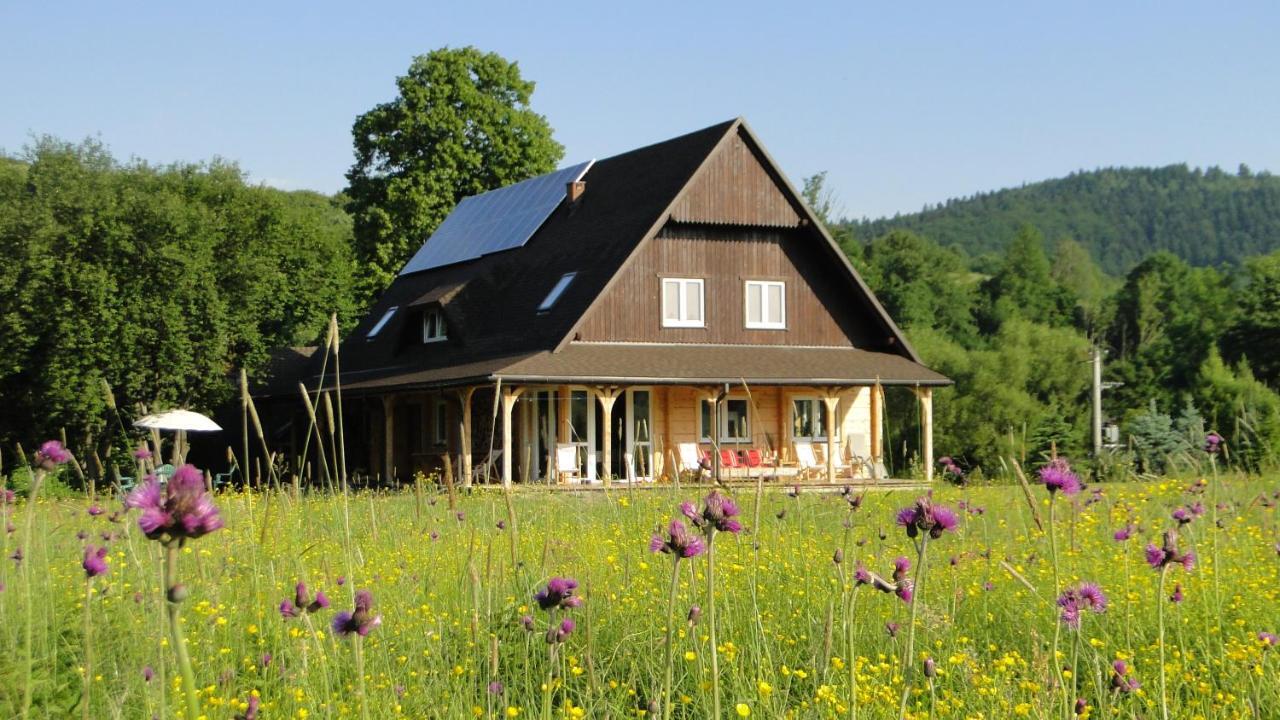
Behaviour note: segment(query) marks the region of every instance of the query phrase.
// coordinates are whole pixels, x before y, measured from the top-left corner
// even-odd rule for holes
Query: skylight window
[[[573,281],[578,272],[570,272],[562,275],[544,299],[538,308],[538,312],[545,312],[550,310]]]
[[[367,334],[365,339],[371,339],[375,338],[392,318],[398,310],[398,306],[391,306]]]

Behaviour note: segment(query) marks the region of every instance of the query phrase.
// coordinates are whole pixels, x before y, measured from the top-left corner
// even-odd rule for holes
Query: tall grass
[[[217,499],[228,527],[182,549],[185,629],[199,711],[208,718],[232,718],[258,693],[262,718],[338,717],[415,717],[538,716],[545,685],[553,677],[555,717],[634,717],[643,702],[664,695],[667,648],[676,648],[670,696],[674,718],[708,718],[714,714],[709,623],[678,624],[673,645],[665,644],[670,609],[706,603],[707,565],[702,557],[681,563],[674,582],[670,559],[648,552],[649,536],[677,512],[669,492],[567,494],[483,491],[457,499],[458,517],[442,495],[428,491],[422,508],[413,494],[224,494]],[[844,547],[868,567],[885,567],[912,546],[893,526],[893,512],[915,496],[871,493],[854,516],[839,495],[762,493],[758,526],[716,537],[717,661],[726,717],[744,711],[755,717],[849,717],[856,682],[859,718],[897,718],[908,669],[902,666],[910,612],[916,612],[914,645],[938,667],[926,690],[912,695],[905,711],[910,717],[1035,717],[1062,702],[1051,651],[1055,620],[1044,609],[1056,587],[1047,536],[1037,530],[1017,488],[938,489],[937,501],[986,508],[930,552],[930,582],[918,588],[917,608],[889,600],[853,604],[849,573],[831,573],[831,548]],[[1060,549],[1061,581],[1098,581],[1113,599],[1107,613],[1091,620],[1079,639],[1080,666],[1102,668],[1124,658],[1144,690],[1124,695],[1072,675],[1070,691],[1096,708],[1095,717],[1158,716],[1162,650],[1171,717],[1265,717],[1280,705],[1280,681],[1257,672],[1276,663],[1256,633],[1280,631],[1280,565],[1274,499],[1277,482],[1230,478],[1217,489],[1225,542],[1181,579],[1186,596],[1160,637],[1159,573],[1128,570],[1141,560],[1141,542],[1117,543],[1111,533],[1132,519],[1144,528],[1140,539],[1156,542],[1172,508],[1186,501],[1183,482],[1105,487],[1102,501],[1080,507],[1074,546]],[[91,717],[170,717],[186,703],[162,615],[164,547],[144,540],[131,518],[90,517],[83,500],[38,499],[12,510],[10,522],[34,535],[21,564],[6,558],[0,568],[0,717],[19,715],[28,691],[34,718],[79,715],[87,695]],[[384,621],[356,648],[331,633],[329,609],[308,620],[283,620],[277,608],[300,579],[349,608],[343,589],[370,588]],[[525,631],[519,618],[534,613],[532,595],[552,574],[578,577],[589,590],[579,628],[552,654],[542,633]],[[81,529],[96,543],[108,534],[110,570],[94,580],[91,637],[85,638]],[[831,599],[847,597],[842,641],[830,652]],[[83,693],[86,639],[93,654],[91,693]],[[1220,618],[1213,588],[1215,575],[1225,590]],[[24,681],[26,647],[33,650],[31,682]],[[885,631],[889,622],[904,628],[895,638]]]

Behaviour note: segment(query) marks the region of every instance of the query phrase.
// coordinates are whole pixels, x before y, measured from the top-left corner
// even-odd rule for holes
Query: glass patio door
[[[623,468],[622,478],[651,479],[653,475],[653,450],[652,443],[651,392],[647,389],[629,389],[626,394],[626,435],[624,447],[631,460],[631,468]]]

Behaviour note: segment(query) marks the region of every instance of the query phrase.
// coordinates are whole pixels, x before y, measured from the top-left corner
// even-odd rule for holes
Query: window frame
[[[815,429],[818,424],[827,425],[826,406],[823,399],[814,395],[793,395],[790,399],[790,416],[792,439],[805,441],[825,443],[828,439],[828,434],[802,435],[796,433],[796,404],[802,402],[810,404],[811,411],[816,412],[815,419]],[[841,433],[837,423],[841,415],[838,401],[834,415],[837,422],[834,437],[837,442],[841,440]],[[825,426],[827,433],[831,433],[831,428]]]
[[[753,420],[749,398],[744,395],[728,395],[721,400],[725,405],[725,412],[720,413],[717,439],[713,440],[705,431],[704,419],[709,419],[709,423],[715,421],[714,400],[703,398],[698,411],[698,426],[699,442],[719,445],[732,444],[738,445],[751,443],[753,438],[752,431]],[[728,418],[727,405],[731,402],[744,402],[744,417],[746,421],[746,435],[740,437],[728,435]]]
[[[706,328],[706,286],[704,278],[673,277],[662,277],[660,284],[660,317],[663,328]],[[687,287],[696,284],[699,289],[699,320],[689,320],[688,306]],[[667,295],[666,288],[670,282],[678,288],[677,297],[677,318],[673,320],[668,319],[667,306]]]
[[[744,280],[743,291],[744,329],[778,330],[787,330],[786,299],[786,282],[781,280]],[[770,307],[768,290],[773,287],[778,287],[780,291],[780,321],[776,323],[767,321]],[[753,286],[760,288],[760,321],[752,321],[750,315],[750,292]]]
[[[441,308],[428,308],[423,311],[422,316],[422,343],[426,344],[448,340],[447,327],[443,312]],[[437,335],[429,335],[429,321],[433,316],[436,322]]]
[[[389,323],[398,311],[400,306],[392,306],[389,307],[378,321],[366,334],[366,340],[374,340]]]
[[[448,446],[449,434],[448,422],[449,414],[449,409],[447,401],[443,398],[436,398],[433,406],[432,431],[432,443],[436,448]]]
[[[578,274],[578,271],[571,271],[563,274],[551,289],[537,308],[537,313],[545,313],[550,311],[573,282]]]

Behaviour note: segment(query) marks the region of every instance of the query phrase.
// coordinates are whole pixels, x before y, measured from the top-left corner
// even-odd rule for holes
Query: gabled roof
[[[919,358],[839,248],[775,164],[741,118],[595,162],[582,178],[587,189],[575,203],[562,202],[522,247],[442,267],[399,275],[342,345],[343,385],[352,389],[488,381],[522,368],[576,366],[567,356],[549,364],[547,358],[566,353],[584,316],[643,244],[650,241],[673,215],[681,200],[721,147],[734,138],[744,138],[758,153],[802,224],[814,229],[814,239],[847,274],[851,292],[860,296],[892,342],[890,352],[860,352],[859,361],[841,376],[849,380],[877,377],[875,369],[892,365],[902,381],[911,380],[907,365],[919,368],[914,381],[933,383],[947,380],[918,365]],[[447,342],[422,344],[415,319],[422,306],[439,303],[449,324]],[[538,313],[538,306],[562,275],[572,272],[577,276],[549,311]],[[398,309],[373,340],[365,340],[370,329],[393,307]],[[830,356],[853,362],[854,353]],[[899,357],[906,365],[895,364],[891,357]]]

